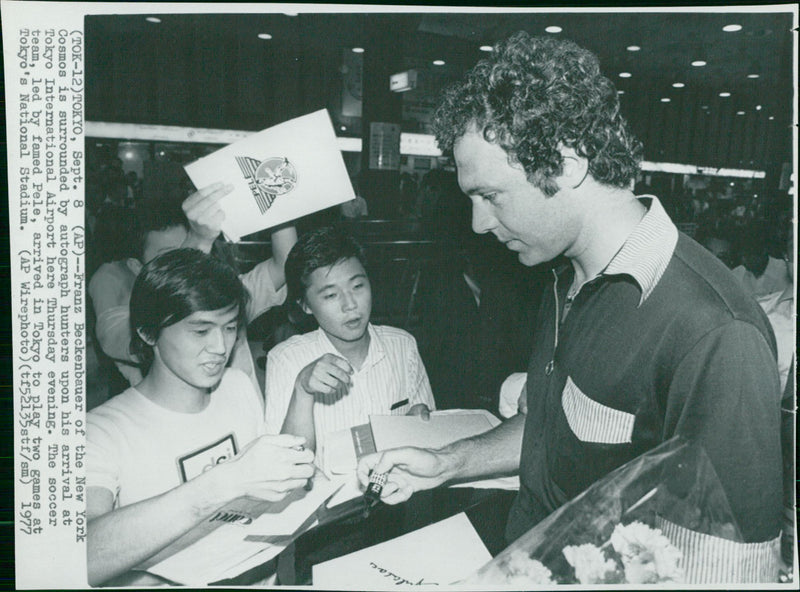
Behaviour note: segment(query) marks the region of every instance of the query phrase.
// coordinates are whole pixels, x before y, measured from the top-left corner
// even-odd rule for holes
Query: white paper
[[[376,449],[380,451],[403,446],[414,446],[428,448],[439,448],[454,441],[483,433],[498,425],[500,421],[486,410],[452,410],[431,413],[429,422],[415,416],[371,415],[370,420]]]
[[[379,589],[403,589],[410,586],[417,589],[451,584],[468,576],[490,560],[491,556],[465,514],[461,513],[426,527],[372,547],[313,566],[312,571],[313,586],[334,589],[358,589],[362,590]]]
[[[238,241],[241,237],[353,199],[355,196],[329,115],[325,109],[282,123],[252,135],[185,166],[185,170],[196,187],[200,189],[216,182],[223,182],[233,185],[234,191],[223,198],[222,207],[226,215],[221,229],[229,240]]]

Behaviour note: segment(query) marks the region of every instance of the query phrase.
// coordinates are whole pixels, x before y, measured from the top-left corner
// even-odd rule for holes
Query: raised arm
[[[88,544],[88,577],[90,585],[97,585],[126,572],[164,548],[213,513],[215,509],[240,496],[249,495],[272,501],[279,501],[290,491],[305,484],[313,472],[313,455],[310,451],[294,449],[305,443],[303,439],[287,435],[275,436],[267,435],[254,441],[229,462],[218,465],[195,478],[160,495],[113,511],[113,492],[102,487],[90,487],[87,492]]]
[[[271,236],[272,256],[266,263],[276,291],[280,290],[286,283],[284,267],[286,260],[291,249],[297,241],[297,235],[296,228],[292,225],[286,225],[278,227],[274,230]]]
[[[396,448],[363,457],[358,464],[358,476],[362,485],[367,485],[371,471],[389,474],[380,499],[389,504],[396,504],[407,500],[416,491],[435,488],[449,481],[513,473],[519,470],[520,454],[525,417],[518,414],[486,433],[470,438],[460,440],[439,449],[426,449],[411,447]]]

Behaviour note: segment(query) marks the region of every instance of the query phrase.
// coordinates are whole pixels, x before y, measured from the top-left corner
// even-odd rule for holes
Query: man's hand
[[[422,403],[412,406],[405,415],[412,416],[418,416],[424,421],[429,421],[430,417],[430,411],[426,404]]]
[[[233,185],[229,185],[219,182],[204,188],[192,194],[181,204],[189,224],[189,235],[182,246],[196,248],[206,252],[210,252],[213,242],[220,234],[225,215],[221,207],[221,200],[233,190]]]
[[[252,442],[231,460],[216,467],[212,472],[217,472],[227,493],[224,497],[234,498],[243,495],[250,495],[270,501],[279,501],[294,489],[304,486],[314,473],[313,461],[314,453],[303,448],[305,442],[303,438],[286,434],[279,435],[265,435]]]
[[[388,473],[387,480],[381,492],[381,500],[388,504],[395,504],[407,501],[415,491],[435,488],[448,480],[450,473],[448,465],[448,455],[438,451],[413,447],[403,447],[372,454],[362,457],[358,465],[357,474],[362,485],[366,487],[371,472]]]
[[[296,385],[306,393],[310,395],[324,395],[335,394],[341,397],[347,394],[352,383],[351,376],[354,370],[347,360],[334,354],[326,353],[302,369],[298,375]]]

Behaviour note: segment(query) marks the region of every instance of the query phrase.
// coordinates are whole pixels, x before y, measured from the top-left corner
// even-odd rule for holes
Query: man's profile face
[[[179,224],[162,230],[156,230],[148,232],[145,238],[142,256],[142,262],[144,265],[159,255],[179,248],[187,238],[188,232],[184,226]]]
[[[510,166],[506,152],[497,145],[486,141],[480,133],[469,131],[462,136],[454,143],[454,155],[457,168],[459,185],[472,201],[472,227],[474,232],[481,234],[490,232],[509,249],[518,253],[519,260],[525,265],[532,266],[565,253],[572,245],[577,232],[577,226],[559,196],[548,197],[528,181],[521,165]]]
[[[205,390],[215,387],[221,379],[237,337],[238,321],[238,305],[233,304],[227,308],[211,311],[198,311],[173,324],[162,329],[154,345],[154,361],[152,371],[157,367],[162,376],[169,376],[195,388]]]
[[[357,258],[352,257],[333,265],[319,268],[310,274],[303,304],[305,312],[313,314],[323,331],[327,334],[334,346],[345,343],[352,343],[365,338],[371,313],[371,287],[363,265]]]

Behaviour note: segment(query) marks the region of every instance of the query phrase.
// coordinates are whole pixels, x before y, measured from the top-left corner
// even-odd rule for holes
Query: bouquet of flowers
[[[753,559],[752,544],[744,543],[725,494],[710,461],[700,446],[675,438],[620,467],[557,510],[512,544],[465,582],[482,586],[499,584],[528,589],[533,585],[562,584],[657,584],[661,585],[761,581],[774,581],[777,576],[777,545],[766,545],[762,554]]]

